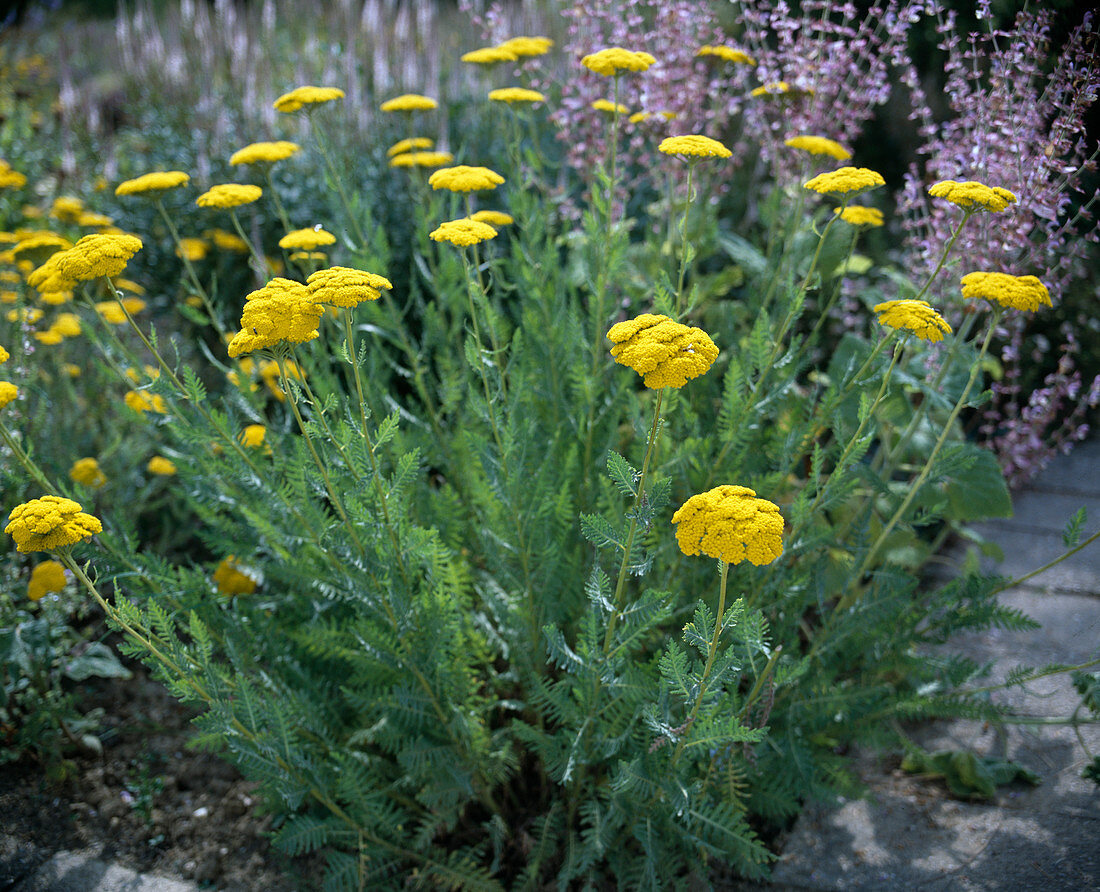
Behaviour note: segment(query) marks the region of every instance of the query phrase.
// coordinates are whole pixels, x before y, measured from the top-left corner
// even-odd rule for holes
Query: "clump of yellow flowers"
[[[676,536],[680,549],[687,555],[706,554],[733,566],[746,559],[758,567],[772,562],[783,553],[782,535],[784,524],[779,507],[768,500],[757,498],[754,490],[743,486],[722,485],[691,497],[673,514],[672,522],[677,524]]]
[[[13,537],[19,552],[50,551],[69,546],[102,531],[102,523],[95,517],[83,512],[82,506],[76,501],[59,496],[47,495],[16,506],[11,512],[5,531]]]

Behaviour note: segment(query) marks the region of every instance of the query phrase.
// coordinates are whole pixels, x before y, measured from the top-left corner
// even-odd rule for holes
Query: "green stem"
[[[323,128],[318,121],[314,119],[310,108],[309,119],[317,137],[317,144],[328,172],[337,189],[340,200],[349,221],[352,227],[360,249],[366,247],[367,239],[354,213],[342,179],[332,159],[327,146],[327,139]]]
[[[192,264],[187,255],[177,228],[165,207],[162,199],[158,196],[155,200],[155,204],[170,232],[172,238],[176,246],[192,285],[200,297],[213,325],[224,343],[225,330],[215,312],[208,294],[202,285]],[[115,297],[121,302],[121,298],[115,288]]]
[[[1100,530],[1099,530],[1075,547],[1069,550],[1041,567],[1002,585],[994,590],[991,594],[997,594],[1008,589],[1013,588],[1034,577],[1046,571],[1072,556],[1100,538]]]
[[[257,283],[262,286],[268,275],[268,269],[266,261],[256,248],[252,241],[246,234],[234,209],[230,209],[230,217],[239,237],[246,243],[253,263]]]
[[[687,223],[692,200],[692,183],[695,161],[693,157],[688,163],[687,192],[684,210],[680,224],[681,251],[675,307],[677,318],[681,315],[682,309],[684,285],[687,263]]]
[[[631,518],[613,600],[614,610],[610,618],[603,646],[604,655],[608,654],[616,624],[624,605],[625,582],[628,572],[633,544],[637,529],[639,508],[644,498],[646,478],[652,457],[655,451],[664,389],[659,388],[655,402],[653,419],[647,442],[647,446],[631,512]]]
[[[720,592],[719,603],[715,621],[715,628],[708,652],[708,656],[699,685],[699,690],[691,711],[682,728],[683,729],[672,758],[672,764],[675,765],[683,751],[687,733],[697,716],[705,695],[710,672],[717,652],[724,614],[727,588],[728,564],[724,561],[720,561]]]
[[[926,480],[939,453],[951,434],[957,417],[966,403],[969,394],[981,371],[982,361],[987,351],[994,332],[1002,314],[1002,310],[997,310],[994,314],[978,356],[973,365],[966,385],[947,420],[935,445],[926,460],[917,478],[908,488],[907,494],[888,522],[880,533],[858,569],[852,576],[853,583],[857,583],[871,565],[888,537],[910,506]],[[858,597],[854,588],[838,603],[836,611],[846,608]]]

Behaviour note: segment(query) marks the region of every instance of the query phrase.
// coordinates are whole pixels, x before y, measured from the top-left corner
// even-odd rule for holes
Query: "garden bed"
[[[213,754],[188,748],[191,713],[148,676],[141,664],[133,664],[131,679],[92,679],[87,682],[87,705],[105,710],[102,728],[103,756],[75,756],[70,778],[63,782],[51,781],[38,764],[28,759],[0,767],[0,804],[6,832],[16,842],[14,858],[7,851],[0,865],[0,885],[6,887],[58,850],[82,850],[103,860],[116,861],[140,871],[185,878],[224,890],[283,892],[297,887],[288,877],[294,872],[290,861],[271,848],[267,836],[273,817],[263,814],[254,784],[244,780],[234,768]]]

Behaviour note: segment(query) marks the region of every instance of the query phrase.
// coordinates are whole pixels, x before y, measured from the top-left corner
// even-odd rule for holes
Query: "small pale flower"
[[[284,113],[293,113],[305,107],[321,104],[344,98],[344,93],[340,88],[310,86],[306,85],[295,89],[279,97],[273,104],[275,110]]]
[[[235,152],[230,158],[230,165],[245,164],[273,163],[290,157],[300,151],[300,147],[295,143],[287,141],[275,141],[273,142],[259,142],[251,144]]]
[[[16,506],[11,512],[5,531],[14,538],[18,552],[51,551],[71,545],[102,531],[102,524],[97,518],[83,512],[82,507],[78,502],[58,496],[48,495]]]
[[[438,104],[435,99],[419,94],[404,94],[383,102],[380,107],[381,111],[388,112],[430,110],[437,108]]]
[[[621,71],[644,72],[657,61],[650,53],[635,51],[630,51],[620,47],[610,47],[582,57],[581,65],[596,73],[605,76],[617,76]]]
[[[683,135],[665,138],[658,146],[659,151],[666,154],[675,154],[699,157],[715,157],[726,158],[731,157],[732,152],[720,142],[711,138],[700,135]]]
[[[961,280],[963,296],[970,299],[985,299],[1005,307],[1032,312],[1043,306],[1052,307],[1049,291],[1037,277],[1031,275],[1019,277],[1003,273],[978,271],[967,274]]]
[[[672,522],[677,524],[676,536],[681,551],[687,555],[704,554],[732,565],[747,560],[757,566],[763,566],[777,559],[783,552],[782,533],[785,526],[779,507],[768,500],[757,498],[754,490],[743,486],[723,485],[703,493],[692,496],[673,514]]]
[[[820,174],[804,183],[804,188],[823,194],[830,194],[853,195],[885,184],[884,178],[878,172],[865,168],[859,168],[847,166],[834,171]]]
[[[506,182],[502,176],[488,168],[462,165],[436,170],[429,178],[429,183],[434,190],[444,189],[455,192],[465,192],[491,190]]]
[[[652,389],[683,386],[687,380],[700,376],[708,370],[718,356],[719,350],[706,332],[696,327],[690,327],[674,321],[667,316],[648,313],[614,325],[606,335],[614,344],[610,351],[617,363],[630,367],[643,377],[645,386]]]
[[[884,302],[874,306],[873,311],[879,315],[879,322],[892,328],[911,332],[921,339],[934,342],[942,341],[944,333],[949,334],[953,331],[950,326],[935,309],[924,300],[903,299]]]
[[[123,182],[116,187],[115,194],[118,196],[135,195],[153,192],[161,192],[180,187],[188,183],[190,179],[189,174],[181,171],[162,171],[149,173]]]
[[[199,207],[226,209],[233,208],[254,202],[262,196],[262,190],[259,186],[244,184],[219,184],[212,187],[197,198],[196,203]]]
[[[975,181],[958,182],[951,180],[945,180],[930,187],[928,191],[931,196],[944,199],[961,207],[965,210],[999,212],[1005,210],[1009,205],[1017,202],[1016,196],[1009,190],[999,187],[990,187]]]
[[[803,135],[790,138],[784,141],[786,146],[808,152],[813,155],[822,155],[843,161],[851,158],[851,152],[838,142],[826,137],[807,135]]]
[[[467,218],[461,218],[456,220],[445,222],[430,233],[430,239],[439,242],[447,242],[460,247],[470,246],[494,238],[498,234],[496,229],[486,223]]]

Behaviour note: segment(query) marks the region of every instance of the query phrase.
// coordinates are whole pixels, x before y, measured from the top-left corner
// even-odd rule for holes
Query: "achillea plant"
[[[718,229],[717,211],[693,177],[722,177],[747,150],[741,141],[681,132],[646,156],[618,150],[618,88],[659,72],[657,48],[626,42],[587,48],[568,71],[611,87],[607,154],[593,157],[583,228],[562,224],[544,201],[561,174],[531,118],[510,118],[507,151],[427,172],[416,160],[392,169],[382,146],[395,142],[393,159],[431,148],[416,131],[379,142],[372,172],[409,199],[407,267],[340,177],[356,168],[322,151],[317,123],[351,97],[353,84],[324,77],[346,100],[318,104],[297,151],[252,154],[281,233],[237,230],[248,252],[223,258],[263,279],[225,294],[184,255],[161,284],[194,300],[136,306],[120,287],[120,269],[197,237],[152,194],[126,196],[139,235],[62,247],[33,268],[0,259],[18,290],[0,339],[15,349],[0,414],[1,472],[18,484],[4,509],[19,578],[35,579],[27,555],[45,548],[172,692],[198,709],[199,741],[242,767],[282,819],[275,841],[290,854],[325,850],[328,889],[401,888],[411,883],[475,889],[593,886],[657,889],[709,884],[727,867],[749,878],[767,875],[770,835],[811,799],[859,789],[843,752],[853,743],[902,745],[902,720],[944,714],[1003,720],[997,686],[969,687],[979,668],[934,650],[957,631],[1033,624],[995,598],[1007,583],[967,567],[943,586],[924,581],[919,571],[953,529],[1012,508],[993,454],[965,438],[959,421],[981,394],[994,335],[1010,315],[1048,313],[1042,276],[967,265],[959,296],[982,308],[960,326],[945,320],[934,274],[958,256],[949,240],[912,294],[892,301],[869,287],[857,307],[860,333],[829,341],[825,322],[863,234],[888,218],[863,204],[886,179],[808,119],[784,152],[836,162],[773,191],[774,245],[698,237]],[[54,310],[29,284],[66,284],[112,403],[110,421],[147,447],[116,471],[105,448],[30,422],[76,402],[57,358],[31,336]],[[984,184],[934,197],[955,213],[957,236],[1007,218],[1006,186],[965,169],[949,179]],[[675,185],[652,212],[679,239],[626,238],[625,196],[639,173]],[[143,538],[132,508],[158,493],[180,524],[165,548]],[[550,55],[547,41],[512,34],[513,64]],[[406,97],[392,116],[407,123],[449,112]],[[690,64],[754,67],[714,42]],[[824,95],[792,80],[759,98],[780,103]],[[93,489],[92,454],[106,467],[93,513],[68,488]],[[301,187],[311,165],[323,167],[338,201]],[[515,114],[478,91],[485,115]],[[618,51],[582,66],[581,56],[618,46]],[[119,481],[144,479],[136,499]],[[269,175],[294,164],[294,183]],[[194,327],[170,332],[177,311]]]

